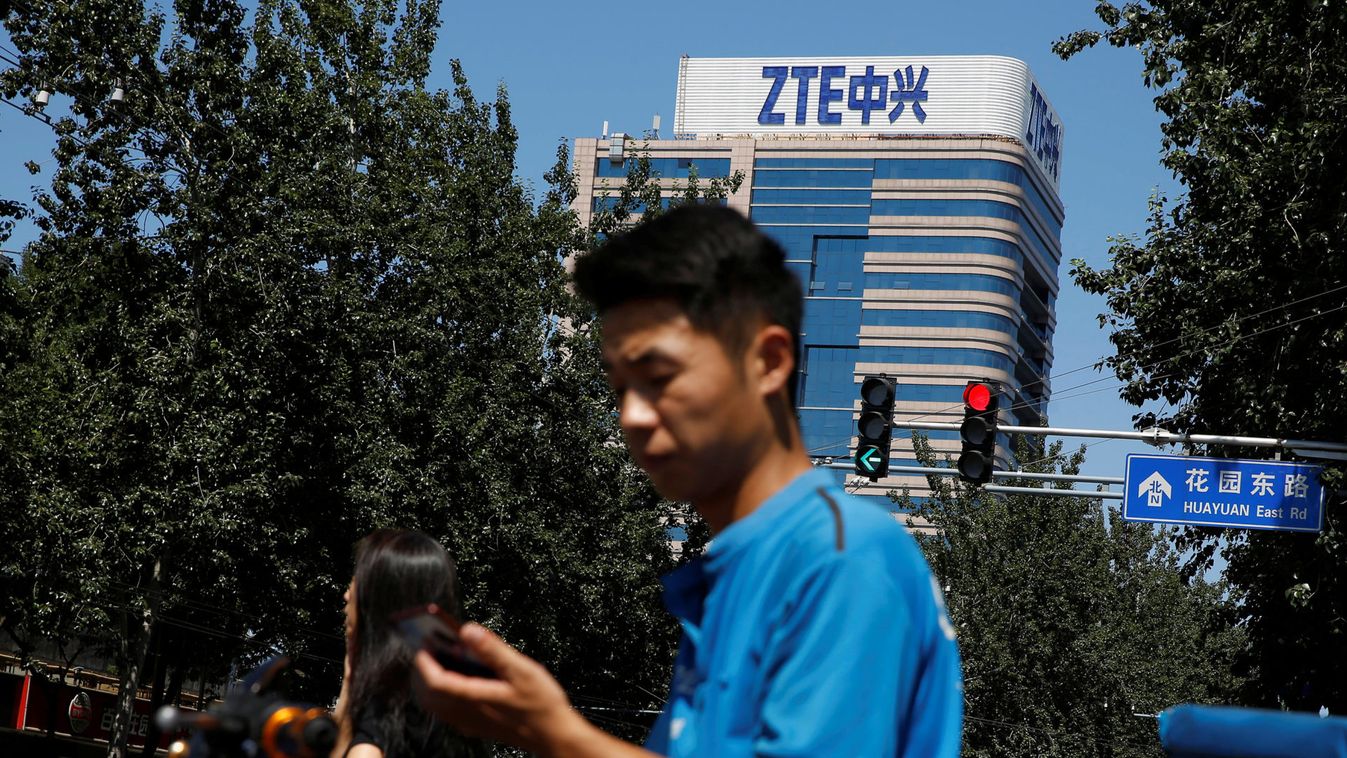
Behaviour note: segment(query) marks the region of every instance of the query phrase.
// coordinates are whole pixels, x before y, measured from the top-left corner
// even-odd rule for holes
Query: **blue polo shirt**
[[[648,749],[667,756],[912,756],[929,757],[958,756],[961,736],[962,690],[957,649],[940,591],[914,539],[882,508],[845,494],[826,470],[810,470],[763,503],[756,511],[721,531],[704,555],[665,577],[665,606],[681,621],[682,631],[669,698],[646,743]]]

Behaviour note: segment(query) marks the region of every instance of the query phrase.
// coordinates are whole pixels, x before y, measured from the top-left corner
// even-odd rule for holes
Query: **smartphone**
[[[488,678],[498,678],[495,672],[484,664],[463,645],[458,633],[461,622],[436,604],[432,603],[408,608],[394,613],[389,620],[395,625],[399,637],[414,651],[426,649],[442,667],[465,675]]]

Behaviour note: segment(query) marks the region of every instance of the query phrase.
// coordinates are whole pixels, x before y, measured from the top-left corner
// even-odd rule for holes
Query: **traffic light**
[[[964,420],[960,429],[962,448],[957,465],[961,478],[967,482],[982,484],[989,482],[994,468],[997,425],[997,412],[999,401],[998,391],[993,383],[985,381],[969,381],[963,393],[964,407]]]
[[[875,481],[887,475],[889,464],[889,455],[896,388],[896,380],[882,375],[865,377],[861,385],[861,408],[857,425],[858,441],[854,459],[854,467],[856,472]]]

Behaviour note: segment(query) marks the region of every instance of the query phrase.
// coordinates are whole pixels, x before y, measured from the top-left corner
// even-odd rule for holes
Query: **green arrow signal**
[[[866,468],[869,471],[874,472],[877,462],[871,458],[880,451],[875,447],[871,447],[861,456],[860,461]]]

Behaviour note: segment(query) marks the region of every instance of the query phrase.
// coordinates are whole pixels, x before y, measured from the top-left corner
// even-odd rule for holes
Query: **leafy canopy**
[[[1163,116],[1162,160],[1184,188],[1180,197],[1152,196],[1145,234],[1112,238],[1109,267],[1095,268],[1074,260],[1072,276],[1086,291],[1106,295],[1109,311],[1099,317],[1116,350],[1105,362],[1126,383],[1122,397],[1134,404],[1163,397],[1173,410],[1164,417],[1138,416],[1141,426],[1155,422],[1178,431],[1342,441],[1347,420],[1347,123],[1347,6],[1339,2],[1158,0],[1121,6],[1101,1],[1095,9],[1105,29],[1074,32],[1053,47],[1065,59],[1101,41],[1141,52],[1143,84],[1157,90],[1155,106]],[[1227,577],[1242,598],[1241,614],[1250,631],[1250,649],[1241,664],[1253,674],[1246,702],[1347,713],[1347,538],[1340,499],[1328,505],[1323,533],[1319,538],[1272,534],[1229,534]],[[1191,571],[1208,569],[1221,533],[1192,528],[1179,541],[1196,552]],[[1329,465],[1329,489],[1345,486],[1341,464]],[[1261,457],[1268,451],[1224,449],[1215,453]]]
[[[913,523],[925,522],[917,538],[944,588],[950,616],[958,635],[966,699],[963,753],[970,756],[1161,756],[1154,722],[1132,714],[1153,714],[1179,702],[1225,702],[1237,683],[1229,665],[1243,634],[1233,627],[1233,607],[1221,586],[1183,578],[1179,557],[1164,533],[1121,518],[1120,512],[1099,499],[1012,494],[995,495],[950,477],[930,476],[930,497],[916,501],[905,493],[895,499]],[[1076,474],[1084,460],[1084,449],[1065,455],[1059,441],[1046,450],[1021,444],[1018,455],[1026,472]],[[914,433],[913,446],[921,465],[936,465],[936,455],[924,437]],[[1038,480],[1014,479],[997,483],[1025,487],[1042,486]]]

